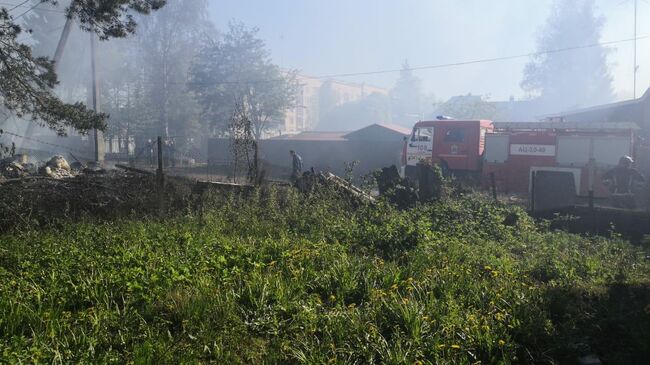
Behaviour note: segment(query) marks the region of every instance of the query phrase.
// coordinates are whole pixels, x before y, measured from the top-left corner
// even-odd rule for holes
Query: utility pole
[[[94,32],[90,32],[91,52],[91,61],[92,83],[92,98],[94,111],[100,114],[100,94],[99,83],[97,75],[97,66],[96,43],[96,35]],[[97,129],[93,129],[94,143],[94,158],[96,163],[101,164],[104,162],[104,144],[103,133]]]
[[[633,40],[634,44],[633,49],[634,57],[633,55],[634,61],[633,85],[633,98],[636,99],[636,88],[637,66],[637,12],[638,0],[634,0],[634,35]]]

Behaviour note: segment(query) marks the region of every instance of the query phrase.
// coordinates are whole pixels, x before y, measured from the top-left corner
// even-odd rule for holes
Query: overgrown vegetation
[[[23,227],[0,237],[0,346],[3,363],[132,363],[145,364],[180,363],[434,363],[438,364],[513,363],[571,363],[585,353],[597,353],[605,363],[641,363],[650,356],[650,265],[641,249],[622,241],[552,232],[534,223],[523,211],[475,197],[465,197],[399,210],[382,202],[369,206],[352,205],[336,194],[322,191],[306,196],[291,189],[267,188],[248,194],[213,194],[202,198],[204,208],[170,217],[98,223],[91,220],[38,228]]]

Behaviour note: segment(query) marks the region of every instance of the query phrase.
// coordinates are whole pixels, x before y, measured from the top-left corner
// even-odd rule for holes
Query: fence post
[[[536,171],[533,171],[531,177],[531,212],[535,212],[535,195],[536,185]]]
[[[590,210],[594,210],[594,191],[595,171],[595,166],[596,162],[594,158],[590,158],[588,168],[588,205]],[[593,147],[593,139],[592,141],[592,149]]]
[[[162,187],[164,185],[164,181],[163,160],[163,150],[162,137],[158,135],[157,140],[157,147],[158,165],[157,174],[159,182],[159,183]]]
[[[495,174],[494,172],[490,172],[491,189],[492,191],[493,198],[494,200],[498,200],[497,195],[495,178]]]

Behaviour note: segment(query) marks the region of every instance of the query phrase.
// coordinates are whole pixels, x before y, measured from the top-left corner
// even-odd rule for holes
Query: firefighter
[[[294,182],[301,175],[303,166],[302,160],[301,156],[297,154],[294,150],[290,150],[290,153],[292,157],[292,173],[291,178]]]
[[[643,183],[645,179],[632,165],[634,161],[630,156],[624,156],[620,158],[618,166],[612,169],[603,175],[603,182],[611,189],[613,205],[618,208],[635,209],[636,207],[633,189],[635,183]]]

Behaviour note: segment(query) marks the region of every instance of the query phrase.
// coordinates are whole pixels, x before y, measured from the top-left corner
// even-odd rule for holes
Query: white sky
[[[412,67],[451,63],[524,54],[536,51],[536,38],[555,0],[239,0],[209,0],[211,17],[220,30],[226,29],[228,21],[235,19],[260,29],[260,35],[266,42],[276,63],[314,76],[392,69],[399,69],[404,59],[408,59]],[[438,69],[417,71],[416,75],[422,79],[425,91],[432,93],[439,99],[446,99],[450,96],[469,93],[487,95],[493,100],[503,100],[511,96],[522,97],[523,93],[519,87],[526,58]],[[597,12],[607,18],[601,40],[605,42],[633,38],[633,0],[596,0]],[[633,41],[610,45],[609,63],[618,100],[632,98],[633,72]],[[650,38],[638,40],[637,97],[650,86]],[[379,75],[339,78],[343,80],[369,83],[388,88],[393,85],[399,73],[388,73]],[[638,0],[638,36],[650,36],[650,0]],[[0,4],[23,3],[17,0],[4,0]],[[23,13],[25,5],[13,12]]]
[[[406,57],[414,67],[530,53],[536,51],[536,38],[549,13],[553,0],[283,0],[210,0],[212,18],[220,29],[225,29],[229,20],[235,19],[260,29],[260,36],[267,42],[275,62],[284,67],[298,69],[307,74],[318,75],[361,72],[399,68]],[[526,58],[439,69],[417,71],[416,75],[421,78],[426,91],[434,93],[438,99],[468,93],[489,95],[493,101],[506,99],[510,96],[521,97],[523,93],[519,86]],[[633,0],[596,0],[597,12],[607,17],[601,40],[605,42],[633,38]],[[632,41],[610,46],[613,50],[609,58],[615,89],[619,99],[631,98],[633,74]],[[638,40],[638,52],[637,97],[650,86],[650,39]],[[650,35],[650,0],[638,0],[638,36]],[[346,80],[371,83],[388,88],[392,86],[398,73],[368,76],[340,78]]]

